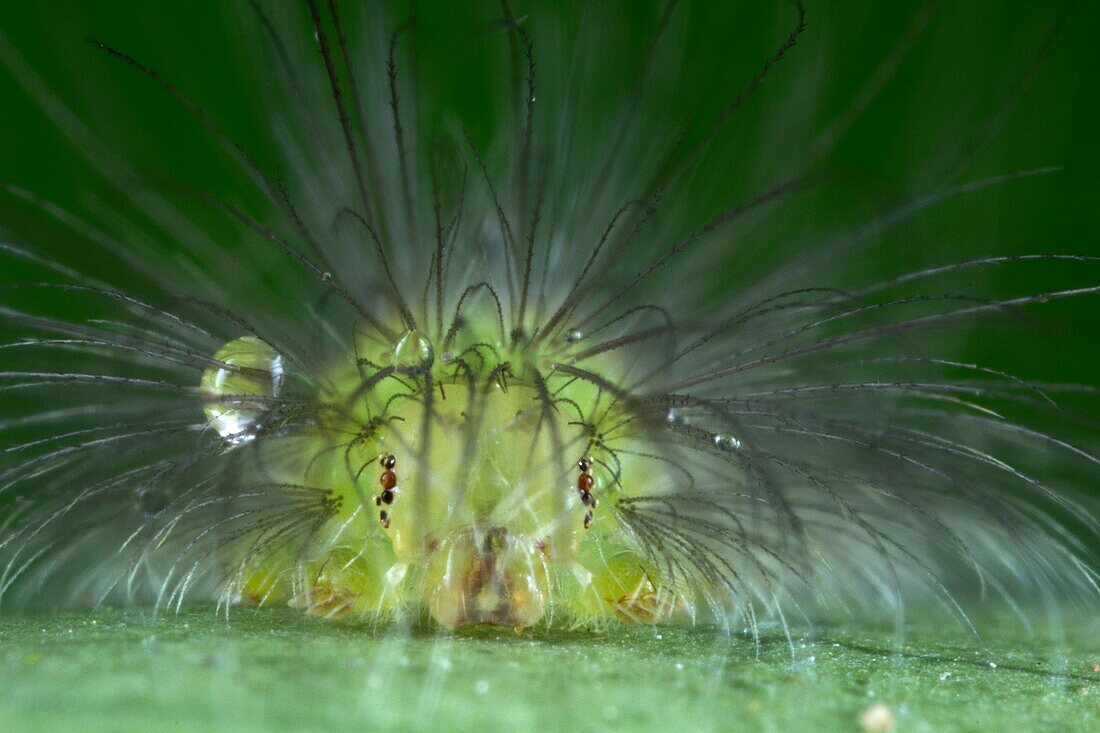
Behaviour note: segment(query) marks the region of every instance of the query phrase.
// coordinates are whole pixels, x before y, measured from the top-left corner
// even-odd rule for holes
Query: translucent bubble
[[[567,344],[571,345],[577,343],[583,338],[583,333],[579,330],[575,329],[571,329],[566,332],[564,337]]]
[[[224,365],[212,365],[204,371],[200,384],[201,393],[208,397],[226,397],[226,401],[209,401],[203,408],[211,426],[223,437],[234,443],[250,440],[254,435],[258,420],[270,406],[262,400],[248,400],[249,397],[275,398],[281,390],[284,373],[282,356],[260,339],[253,337],[242,337],[226,343],[212,358]]]
[[[713,440],[716,447],[722,450],[729,451],[739,451],[741,448],[741,443],[739,439],[732,435],[718,433],[714,436]]]
[[[432,366],[435,356],[434,347],[430,340],[422,333],[416,330],[409,330],[401,335],[394,349],[392,360],[392,364],[398,368],[425,370]]]
[[[142,486],[134,493],[134,503],[136,508],[144,514],[148,516],[152,516],[160,512],[170,504],[171,500],[167,493],[152,486]]]

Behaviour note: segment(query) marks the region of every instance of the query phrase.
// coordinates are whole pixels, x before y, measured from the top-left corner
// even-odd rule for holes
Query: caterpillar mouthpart
[[[478,625],[495,625],[520,629],[532,626],[541,620],[546,610],[550,593],[546,558],[541,541],[527,536],[512,534],[505,526],[473,527],[450,536],[435,545],[426,562],[423,592],[424,603],[434,619],[448,629]]]

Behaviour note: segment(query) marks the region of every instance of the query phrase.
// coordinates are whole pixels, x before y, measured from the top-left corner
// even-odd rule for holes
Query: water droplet
[[[667,422],[671,424],[678,424],[682,422],[682,418],[678,412],[673,409],[669,409],[666,418]]]
[[[944,672],[939,675],[939,680],[942,682],[947,680],[952,676],[952,672]]]
[[[142,486],[135,491],[134,498],[134,503],[137,509],[147,516],[152,516],[164,510],[172,502],[167,493],[152,486]]]
[[[739,451],[741,448],[741,443],[738,438],[732,435],[718,433],[714,436],[713,441],[717,449],[725,451]]]
[[[263,399],[251,400],[247,398],[276,398],[281,390],[284,374],[283,359],[269,344],[257,338],[249,336],[236,339],[225,344],[212,358],[221,365],[212,365],[204,371],[200,384],[200,392],[207,397],[226,397],[224,401],[208,401],[203,408],[209,423],[222,437],[234,444],[250,441],[261,426],[257,421],[272,406]]]
[[[997,663],[993,662],[989,662],[989,666],[991,669],[995,669],[998,667]]]
[[[572,345],[580,341],[583,337],[583,333],[577,329],[571,329],[565,332],[564,338],[567,344]]]
[[[409,330],[401,335],[394,349],[392,360],[393,365],[400,368],[422,370],[428,370],[434,361],[435,354],[434,347],[429,339],[423,334],[416,330]]]

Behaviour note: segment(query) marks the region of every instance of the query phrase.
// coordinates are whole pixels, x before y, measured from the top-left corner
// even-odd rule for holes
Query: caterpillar
[[[1001,328],[1084,344],[1089,313],[1059,307],[1097,294],[1095,254],[994,249],[960,258],[933,225],[943,208],[975,216],[989,191],[1024,190],[1056,172],[1045,164],[973,176],[973,157],[1025,93],[1065,20],[1053,17],[993,111],[940,157],[921,185],[893,193],[832,163],[837,149],[946,9],[921,5],[837,115],[813,120],[805,90],[814,5],[776,3],[768,50],[745,69],[691,67],[685,38],[715,9],[672,0],[645,8],[510,2],[447,11],[448,36],[414,2],[364,6],[311,0],[295,4],[243,3],[227,21],[253,64],[238,60],[241,105],[260,104],[267,134],[250,149],[165,69],[97,37],[87,50],[93,63],[169,113],[221,171],[214,186],[193,183],[185,171],[153,170],[136,145],[118,144],[53,89],[3,34],[0,61],[95,173],[85,204],[67,209],[13,181],[4,185],[0,359],[0,608],[104,604],[289,606],[313,617],[424,621],[442,627],[698,623],[755,628],[763,618],[940,613],[969,625],[993,606],[1023,614],[1096,600],[1095,388],[965,357],[967,339]],[[722,81],[722,104],[686,108],[677,92],[692,72]],[[448,97],[448,79],[481,70],[479,107]],[[637,38],[612,43],[605,29],[644,25]]]

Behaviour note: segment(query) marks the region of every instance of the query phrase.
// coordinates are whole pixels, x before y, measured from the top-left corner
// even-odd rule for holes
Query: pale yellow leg
[[[609,551],[583,553],[579,564],[582,569],[575,573],[583,586],[581,595],[573,605],[579,615],[594,616],[612,616],[625,623],[642,624],[654,624],[667,619],[682,605],[674,592],[663,583],[660,574],[635,552],[625,548],[617,548]]]

